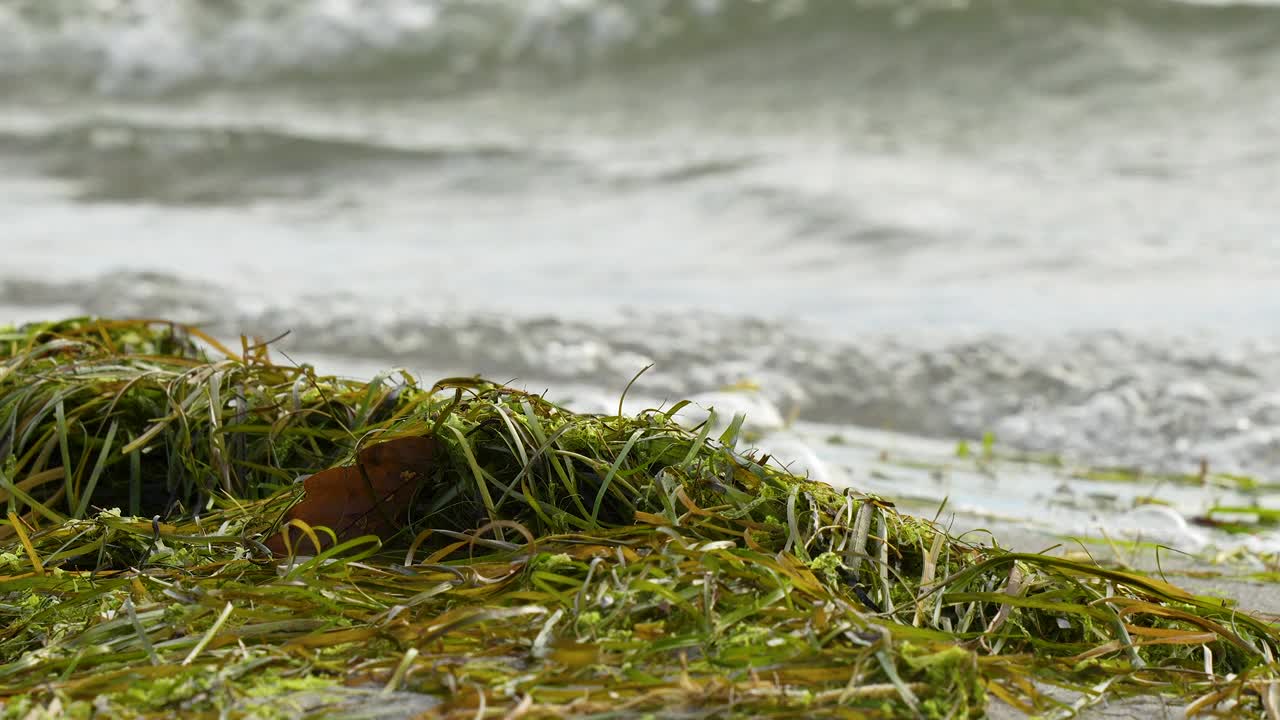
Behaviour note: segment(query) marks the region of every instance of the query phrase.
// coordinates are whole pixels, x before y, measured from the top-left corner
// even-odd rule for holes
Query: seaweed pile
[[[79,319],[0,331],[0,665],[3,717],[564,717],[981,717],[994,699],[1029,713],[1069,712],[1116,697],[1160,695],[1195,712],[1278,717],[1280,631],[1275,625],[1155,578],[1106,566],[964,542],[928,521],[898,513],[890,501],[798,478],[758,451],[740,448],[740,417],[721,433],[672,421],[681,406],[613,416],[575,414],[528,393],[473,378],[445,379],[427,388],[402,371],[359,383],[272,361],[266,343],[243,340],[237,353],[193,328],[163,322]]]

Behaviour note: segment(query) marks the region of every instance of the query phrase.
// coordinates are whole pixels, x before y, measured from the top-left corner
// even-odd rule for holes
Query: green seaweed
[[[994,698],[1033,713],[1062,709],[1049,687],[1096,699],[1159,694],[1204,710],[1274,714],[1280,634],[1272,623],[1145,575],[1095,563],[967,543],[925,520],[900,513],[888,500],[795,477],[768,459],[735,449],[733,434],[678,426],[669,407],[613,416],[576,414],[528,393],[475,378],[450,378],[425,387],[407,373],[367,384],[273,363],[264,344],[242,341],[239,353],[176,323],[76,320],[0,330],[0,488],[8,517],[0,526],[0,692],[4,718],[55,716],[334,717],[368,711],[369,698],[426,717],[980,717]],[[303,493],[297,477],[348,462],[362,446],[403,435],[431,435],[442,448],[396,535],[351,538],[313,556],[274,556],[265,544]]]

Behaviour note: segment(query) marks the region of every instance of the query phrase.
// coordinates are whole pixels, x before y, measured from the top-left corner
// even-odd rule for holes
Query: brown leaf
[[[355,465],[333,468],[313,474],[304,481],[305,495],[286,515],[284,522],[299,519],[312,526],[326,526],[333,530],[339,542],[370,534],[385,538],[402,528],[407,510],[419,485],[431,473],[439,443],[432,436],[398,438],[365,447],[359,452]],[[308,551],[315,551],[299,528],[288,528],[294,552],[299,551],[301,541]],[[283,532],[270,538],[265,544],[276,554],[287,554]],[[325,547],[332,543],[327,533],[317,533]]]

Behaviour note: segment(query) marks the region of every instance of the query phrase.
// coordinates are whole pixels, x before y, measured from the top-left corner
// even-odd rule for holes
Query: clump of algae
[[[0,597],[0,690],[4,717],[76,716],[383,717],[791,717],[980,717],[993,697],[1032,713],[1060,709],[1056,686],[1093,700],[1154,692],[1186,704],[1192,712],[1276,713],[1276,627],[1153,578],[1102,566],[963,543],[926,521],[901,514],[888,501],[796,477],[701,426],[686,430],[671,420],[679,406],[624,416],[577,415],[533,395],[474,378],[445,379],[427,388],[406,372],[357,383],[271,362],[266,346],[245,342],[234,352],[192,328],[166,323],[81,319],[0,330]],[[283,557],[267,546],[305,494],[298,477],[350,462],[362,449],[400,437],[428,437],[439,449],[392,531],[291,545]],[[305,534],[325,535],[294,518]]]

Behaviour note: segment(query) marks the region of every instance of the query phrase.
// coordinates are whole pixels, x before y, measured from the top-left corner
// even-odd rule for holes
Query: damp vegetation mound
[[[266,346],[245,341],[233,351],[193,329],[166,323],[81,320],[0,330],[0,685],[4,717],[679,717],[980,717],[996,700],[1028,712],[1068,711],[1115,697],[1158,694],[1195,712],[1277,717],[1277,626],[1157,579],[1093,564],[969,544],[879,498],[807,481],[739,442],[737,421],[722,433],[675,424],[677,406],[618,416],[577,415],[534,395],[469,377],[424,385],[404,372],[358,383],[271,361]]]

